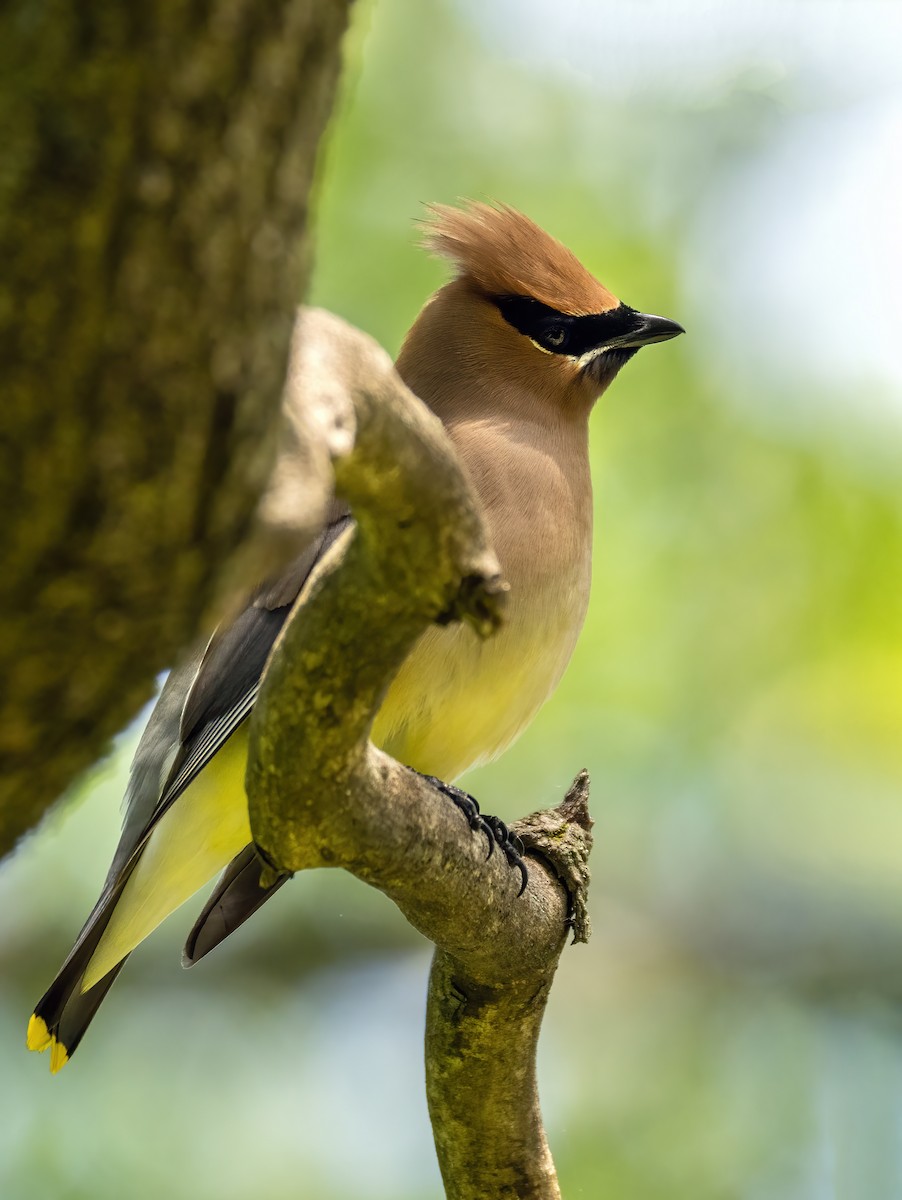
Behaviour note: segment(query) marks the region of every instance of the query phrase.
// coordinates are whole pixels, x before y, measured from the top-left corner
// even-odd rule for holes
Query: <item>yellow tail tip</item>
[[[30,1018],[27,1031],[26,1044],[28,1050],[42,1052],[50,1046],[52,1040],[51,1035],[44,1019],[34,1013]]]
[[[51,1051],[50,1068],[51,1074],[55,1074],[65,1066],[69,1057],[65,1046],[51,1036]]]

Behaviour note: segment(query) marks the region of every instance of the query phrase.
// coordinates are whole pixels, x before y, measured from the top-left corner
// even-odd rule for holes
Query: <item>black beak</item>
[[[607,341],[604,348],[638,348],[655,343],[669,340],[685,332],[684,328],[676,322],[660,316],[635,312],[631,316],[630,327],[628,331]]]

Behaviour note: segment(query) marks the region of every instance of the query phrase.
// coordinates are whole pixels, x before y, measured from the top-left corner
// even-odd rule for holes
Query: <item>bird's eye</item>
[[[541,339],[541,343],[547,348],[554,351],[560,351],[564,346],[568,338],[568,332],[562,325],[552,325],[543,332]]]

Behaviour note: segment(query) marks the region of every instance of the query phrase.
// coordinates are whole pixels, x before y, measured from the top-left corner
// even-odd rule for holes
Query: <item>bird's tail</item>
[[[188,967],[200,960],[240,926],[255,912],[291,877],[290,873],[280,874],[270,886],[261,886],[261,874],[265,867],[252,845],[247,845],[232,861],[223,873],[188,937],[182,956],[183,965]]]
[[[122,959],[106,976],[85,993],[81,993],[77,981],[75,987],[62,1002],[52,1000],[52,988],[38,1004],[29,1022],[26,1043],[29,1050],[43,1051],[50,1048],[50,1071],[55,1074],[66,1064],[77,1047],[94,1016],[126,960]]]
[[[28,1050],[41,1051],[50,1049],[50,1073],[56,1073],[64,1066],[76,1049],[96,1012],[116,978],[124,962],[124,958],[84,993],[82,985],[86,969],[105,930],[122,889],[124,879],[112,886],[108,884],[84,926],[72,950],[52,983],[36,1006],[28,1025],[26,1043]]]
[[[243,786],[240,782],[230,790],[220,787],[216,771],[207,771],[160,817],[123,866],[115,862],[102,893],[58,975],[37,1006],[29,1024],[27,1039],[29,1050],[51,1049],[51,1070],[55,1073],[69,1060],[128,955],[166,917],[224,867],[250,836]]]

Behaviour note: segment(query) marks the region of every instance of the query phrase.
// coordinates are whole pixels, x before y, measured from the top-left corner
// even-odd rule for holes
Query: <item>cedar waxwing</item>
[[[423,634],[391,685],[373,728],[372,740],[393,757],[422,773],[447,781],[501,754],[523,731],[556,686],[571,656],[586,613],[590,583],[592,500],[588,447],[588,417],[595,401],[639,348],[683,333],[678,323],[625,306],[595,280],[570,251],[512,208],[472,203],[463,208],[435,207],[425,244],[453,265],[456,275],[427,302],[407,336],[396,364],[401,378],[442,420],[480,495],[495,551],[511,588],[505,624],[494,637],[483,642],[466,625],[433,626]],[[334,521],[282,578],[259,588],[236,620],[217,631],[203,651],[169,676],[138,746],[129,779],[123,832],[101,895],[68,958],[29,1022],[27,1047],[51,1050],[51,1071],[58,1071],[71,1056],[129,953],[166,917],[219,871],[226,869],[190,935],[183,955],[186,966],[198,960],[242,923],[288,878],[260,887],[261,864],[253,849],[244,786],[246,726],[269,651],[314,563],[336,539],[352,536],[353,522],[347,510],[337,511]]]

